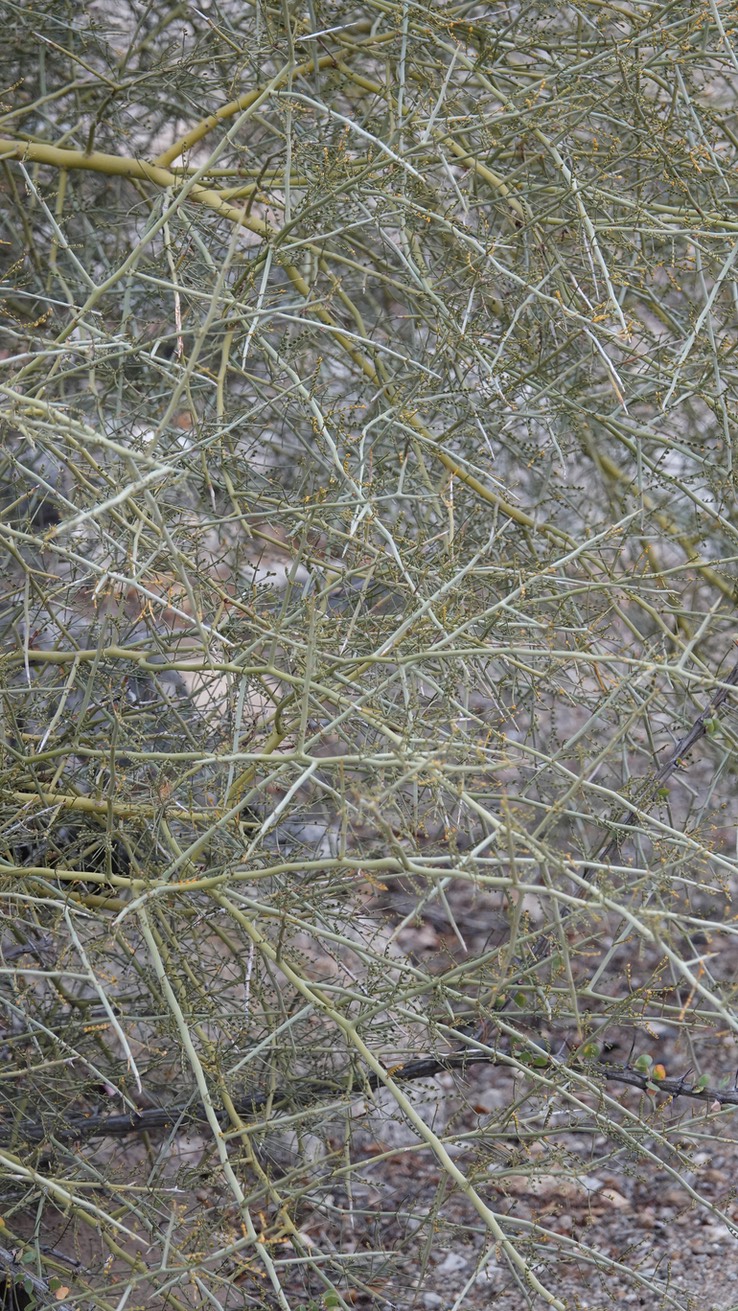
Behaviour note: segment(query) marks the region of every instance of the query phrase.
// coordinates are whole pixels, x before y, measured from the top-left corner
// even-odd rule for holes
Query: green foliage
[[[265,1306],[297,1311],[382,1305],[516,1306],[522,1296],[573,1306],[573,1267],[670,1297],[665,1280],[613,1260],[606,1233],[573,1239],[544,1202],[539,1175],[576,1191],[583,1178],[664,1168],[676,1188],[688,1166],[669,1119],[685,1114],[679,1084],[713,1095],[701,1065],[732,1070],[737,1024],[734,945],[736,482],[736,59],[728,4],[432,5],[220,1],[197,6],[46,2],[10,6],[0,54],[0,299],[0,530],[8,564],[0,610],[0,1041],[3,1057],[0,1163],[9,1244],[35,1253],[31,1297],[68,1288],[84,1306]],[[689,1203],[730,1222],[690,1163]],[[445,1251],[469,1260],[438,1294],[433,1263]]]

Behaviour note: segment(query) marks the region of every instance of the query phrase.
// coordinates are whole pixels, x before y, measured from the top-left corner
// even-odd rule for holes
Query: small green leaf
[[[599,1043],[594,1040],[589,1040],[582,1045],[579,1050],[580,1057],[585,1060],[597,1060],[601,1055],[601,1047]]]

